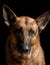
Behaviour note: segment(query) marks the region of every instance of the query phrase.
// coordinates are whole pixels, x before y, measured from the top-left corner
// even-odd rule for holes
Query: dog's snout
[[[18,52],[23,53],[29,54],[30,52],[31,47],[30,44],[26,44],[22,42],[23,43],[18,43],[17,46]]]

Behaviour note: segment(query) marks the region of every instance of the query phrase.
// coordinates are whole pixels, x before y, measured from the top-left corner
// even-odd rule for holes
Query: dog
[[[16,15],[7,5],[3,5],[2,10],[3,10],[3,14],[4,22],[8,27],[9,31],[9,33],[6,40],[5,51],[6,51],[5,56],[7,65],[45,65],[46,64],[45,59],[45,55],[40,42],[40,35],[38,34],[40,34],[42,30],[44,30],[50,19],[50,15],[49,17],[50,13],[50,11],[48,11],[44,13],[35,19],[32,18],[27,16],[18,16],[20,17],[16,16]]]

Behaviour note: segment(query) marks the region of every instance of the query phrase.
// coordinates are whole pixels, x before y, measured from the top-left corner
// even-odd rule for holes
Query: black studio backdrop
[[[0,35],[1,33],[0,38],[0,49],[1,47],[0,51],[1,50],[0,52],[1,56],[0,54],[1,59],[0,57],[1,62],[0,60],[1,64],[0,65],[6,65],[5,60],[5,50],[4,49],[5,45],[5,41],[8,31],[7,27],[4,23],[3,17],[2,14],[2,5],[5,4],[9,6],[16,14],[18,16],[24,16],[22,15],[26,16],[24,15],[34,18],[36,18],[40,15],[46,11],[50,10],[50,2],[47,0],[48,1],[41,0],[43,1],[39,0],[41,1],[32,0],[34,1],[28,1],[24,0],[26,1],[22,0],[24,1],[19,0],[21,1],[17,0],[19,1],[15,0],[0,0]],[[49,55],[50,51],[50,22],[49,22],[45,29],[43,29],[45,30],[41,32],[40,36],[41,40],[41,44],[43,48],[45,53],[46,65],[48,65],[50,62],[49,61],[50,53]]]

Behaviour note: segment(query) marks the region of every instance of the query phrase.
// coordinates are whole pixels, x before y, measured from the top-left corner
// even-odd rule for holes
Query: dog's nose
[[[23,48],[23,52],[29,54],[30,53],[30,49],[29,46],[24,46]]]

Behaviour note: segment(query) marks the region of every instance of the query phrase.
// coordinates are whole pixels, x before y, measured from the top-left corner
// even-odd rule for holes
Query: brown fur
[[[42,27],[42,26],[45,27],[45,26],[42,25],[44,23],[42,22],[42,24],[40,22],[38,22],[39,21],[39,18],[38,18],[36,20],[32,18],[25,16],[18,17],[14,14],[14,12],[11,11],[11,9],[8,6],[5,6],[5,5],[3,6],[3,15],[5,20],[6,25],[9,27],[9,34],[6,40],[6,46],[5,46],[5,50],[6,50],[6,62],[7,62],[7,65],[45,65],[45,58],[44,58],[44,53],[40,43],[40,37],[39,37],[39,34],[40,32],[39,32],[39,29],[40,31],[45,28],[39,28]],[[26,54],[26,53],[19,53],[16,48],[16,44],[18,44],[18,42],[20,40],[24,41],[24,45],[26,43],[29,44],[31,40],[31,49],[29,54]],[[7,15],[6,16],[7,12],[5,8],[6,8],[13,13],[14,17],[12,17],[13,19],[10,19],[13,20],[15,16],[15,20],[13,24],[10,22],[10,20],[8,20],[6,17]],[[22,34],[21,35],[20,34],[18,35],[18,33],[17,32],[15,32],[17,28],[19,28],[22,27]],[[35,34],[28,35],[30,29],[34,30],[34,32]],[[20,36],[20,39],[17,38]],[[38,24],[41,26],[38,26]],[[42,19],[44,21],[44,19]],[[11,16],[10,16],[11,17]],[[6,20],[7,19],[7,20]],[[38,23],[37,22],[38,22]],[[11,23],[11,24],[10,23]],[[17,35],[17,36],[16,35]]]

